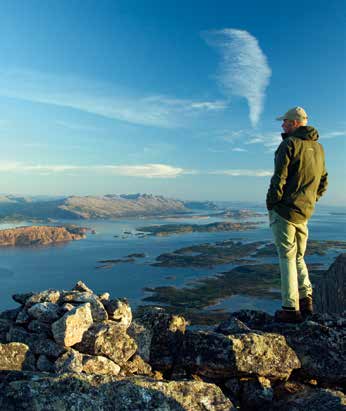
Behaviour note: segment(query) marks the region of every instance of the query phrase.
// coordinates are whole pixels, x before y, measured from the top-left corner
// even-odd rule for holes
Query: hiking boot
[[[275,322],[294,323],[301,323],[303,320],[303,318],[300,311],[293,309],[282,307],[283,309],[275,312]]]
[[[313,307],[312,296],[307,296],[307,297],[300,299],[299,300],[299,305],[301,314],[305,317],[313,314]]]

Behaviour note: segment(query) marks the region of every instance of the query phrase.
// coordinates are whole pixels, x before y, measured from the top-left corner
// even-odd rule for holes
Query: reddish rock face
[[[26,227],[20,227],[12,229],[0,230],[0,246],[19,246],[42,245],[81,239],[86,237],[85,234],[86,229],[84,228],[75,227],[71,228],[67,227],[39,226],[30,226]]]

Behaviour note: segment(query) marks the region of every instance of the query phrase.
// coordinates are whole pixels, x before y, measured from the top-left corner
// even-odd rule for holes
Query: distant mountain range
[[[4,195],[0,196],[0,219],[108,219],[115,219],[125,217],[138,217],[184,213],[188,213],[196,209],[210,209],[214,210],[218,208],[215,204],[209,201],[201,202],[192,202],[166,198],[162,196],[156,196],[149,194],[141,194],[126,194],[118,195],[110,194],[102,196],[72,196],[61,198],[50,199],[45,197],[24,197],[9,195]]]

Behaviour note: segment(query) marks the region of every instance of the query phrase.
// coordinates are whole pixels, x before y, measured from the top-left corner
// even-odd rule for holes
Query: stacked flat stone
[[[128,335],[127,330],[132,320],[131,308],[125,299],[115,299],[111,300],[108,293],[98,296],[80,280],[72,290],[65,291],[53,290],[48,290],[37,293],[16,294],[12,298],[22,306],[17,309],[5,311],[0,316],[0,352],[5,353],[0,359],[0,369],[9,369],[9,363],[12,363],[11,369],[53,372],[57,373],[72,372],[91,374],[106,374],[110,375],[142,373],[151,374],[151,367],[142,360],[137,353],[137,345],[134,339]]]

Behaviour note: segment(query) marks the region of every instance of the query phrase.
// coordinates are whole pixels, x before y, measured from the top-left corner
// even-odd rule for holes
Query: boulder
[[[157,307],[144,308],[143,312],[136,318],[136,322],[144,326],[151,333],[150,356],[150,363],[153,368],[154,369],[162,371],[171,371],[176,360],[176,358],[179,354],[187,324],[188,323],[183,316],[167,313],[164,309]]]
[[[55,321],[60,317],[61,311],[59,305],[52,303],[48,302],[44,302],[42,303],[37,303],[32,306],[28,308],[27,312],[31,318],[38,319],[43,322],[51,322]]]
[[[21,307],[19,307],[15,309],[6,310],[0,313],[0,319],[7,320],[14,322],[16,320],[17,316],[21,310]]]
[[[61,293],[57,290],[50,289],[34,294],[33,294],[28,298],[25,301],[25,307],[27,307],[28,308],[37,303],[48,302],[53,303],[55,304],[59,302],[60,294]]]
[[[72,290],[74,291],[87,292],[92,294],[94,292],[89,288],[88,288],[84,282],[80,281],[78,281],[75,286],[74,286]]]
[[[117,321],[118,323],[126,329],[130,326],[132,319],[132,313],[130,305],[126,299],[114,299],[109,301],[103,300],[104,306],[108,314],[109,319]]]
[[[110,294],[107,292],[101,294],[100,293],[99,298],[102,303],[104,303],[104,301],[109,301],[110,297]]]
[[[235,312],[231,314],[230,318],[235,318],[243,323],[251,329],[258,330],[262,329],[268,324],[272,324],[274,321],[274,317],[267,313],[263,311],[246,309]]]
[[[0,375],[0,408],[9,411],[15,411],[23,409],[32,410],[66,411],[101,410],[128,411],[140,410],[147,411],[235,411],[235,408],[218,387],[212,384],[196,381],[158,381],[143,377],[120,379],[116,376],[89,375],[83,374],[78,375],[66,374],[56,376],[44,374],[26,373]]]
[[[70,311],[76,307],[72,304],[70,303],[66,303],[62,305],[61,308],[64,313]]]
[[[44,355],[40,355],[37,360],[36,365],[37,370],[44,372],[50,372],[50,373],[55,371],[54,363],[48,359],[48,357]]]
[[[8,342],[20,342],[28,345],[33,353],[38,355],[43,354],[55,358],[59,356],[65,351],[64,347],[59,346],[58,344],[51,340],[47,338],[46,334],[41,334],[31,333],[21,327],[17,326],[12,326],[8,332],[6,337]]]
[[[4,344],[0,344],[0,370],[35,370],[35,359],[28,346],[21,343],[14,342],[12,343]]]
[[[101,356],[96,356],[84,355],[82,363],[83,366],[82,371],[88,374],[99,374],[114,375],[118,375],[120,371],[120,366],[115,363],[111,360],[105,357]]]
[[[7,333],[11,327],[12,326],[12,322],[4,319],[0,319],[0,343],[5,343],[7,342],[7,338],[6,337]]]
[[[318,281],[314,289],[314,301],[315,311],[323,313],[338,313],[340,314],[346,310],[346,252],[338,256],[335,261]]]
[[[285,382],[286,390],[281,390],[280,396],[269,406],[264,410],[268,411],[316,411],[344,411],[346,408],[346,396],[340,391],[307,386],[305,385]]]
[[[300,377],[307,380],[311,379],[315,379],[320,383],[324,383],[331,387],[346,384],[346,361],[345,350],[346,324],[341,320],[346,317],[334,316],[334,322],[332,316],[324,316],[314,315],[310,320],[298,325],[280,325],[274,323],[265,327],[266,331],[277,332],[285,336],[286,340],[290,347],[294,350],[301,362],[301,368],[299,372]],[[323,318],[329,320],[323,321]]]
[[[130,360],[123,364],[121,371],[123,375],[139,374],[140,375],[151,375],[151,366],[147,363],[138,355],[134,355]]]
[[[346,326],[346,313],[336,314],[315,314],[301,324],[292,324],[276,323],[272,317],[264,313],[247,310],[242,310],[232,314],[233,317],[239,319],[249,327],[263,332],[276,333],[283,335],[286,339],[287,343],[296,353],[301,363],[301,367],[298,372],[294,372],[303,380],[315,379],[329,387],[340,386],[346,386],[346,358],[344,354],[345,350]]]
[[[242,382],[241,408],[241,409],[248,410],[258,411],[259,410],[268,410],[269,407],[273,400],[273,396],[274,392],[269,380],[263,377],[259,377],[255,379],[251,379]]]
[[[91,355],[101,355],[110,359],[120,366],[131,358],[137,350],[137,346],[134,340],[126,334],[125,330],[116,323],[108,321],[100,324],[95,324],[84,333],[82,341],[73,347],[80,352]]]
[[[127,333],[133,338],[137,345],[137,350],[138,354],[142,357],[144,361],[149,362],[150,360],[150,356],[151,342],[153,334],[152,330],[148,329],[143,325],[134,320],[131,324],[129,328],[127,329]]]
[[[57,373],[66,373],[70,372],[75,373],[80,373],[83,369],[83,355],[81,354],[77,351],[70,348],[56,360],[54,364],[54,368]]]
[[[55,341],[59,344],[68,347],[72,346],[78,342],[82,341],[83,335],[89,328],[93,323],[91,312],[90,305],[91,304],[87,303],[75,308],[68,312],[64,314],[65,315],[52,324],[52,330]]]
[[[16,302],[22,305],[24,305],[29,298],[35,294],[32,292],[28,292],[30,293],[26,293],[16,294],[12,295],[12,299]]]
[[[33,320],[27,325],[27,329],[32,332],[46,335],[46,337],[52,338],[53,337],[51,329],[51,324],[44,322],[39,321],[41,320]]]
[[[250,332],[251,330],[248,326],[238,319],[232,316],[227,320],[225,321],[220,324],[215,328],[215,332],[221,333],[225,335]]]
[[[235,377],[232,377],[224,382],[224,391],[231,400],[236,406],[240,406],[240,401],[242,388],[240,379]]]
[[[19,325],[24,325],[29,323],[31,319],[26,308],[24,308],[20,310],[16,318],[15,323]]]
[[[211,378],[226,378],[248,376],[261,376],[269,378],[273,380],[282,379],[287,379],[290,375],[292,370],[300,367],[300,362],[295,353],[287,344],[285,338],[279,334],[267,333],[262,334],[253,332],[244,334],[224,335],[209,331],[186,331],[184,341],[177,365],[188,370],[190,373],[194,373]]]
[[[94,322],[100,322],[104,321],[108,319],[108,315],[103,305],[96,295],[92,293],[88,292],[76,291],[68,291],[61,293],[61,297],[60,301],[63,303],[71,303],[74,305],[86,303],[90,304],[92,316]]]

